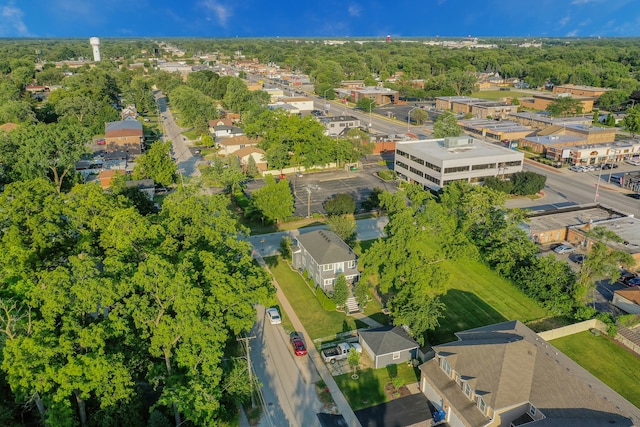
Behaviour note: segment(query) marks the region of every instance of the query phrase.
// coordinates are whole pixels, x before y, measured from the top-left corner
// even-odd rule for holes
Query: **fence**
[[[591,319],[589,320],[566,326],[543,332],[537,334],[546,341],[548,341],[592,329],[596,329],[606,333],[608,327],[603,322],[597,319]]]

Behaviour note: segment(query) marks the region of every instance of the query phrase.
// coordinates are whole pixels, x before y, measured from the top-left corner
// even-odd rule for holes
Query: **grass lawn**
[[[551,344],[555,346],[580,365],[617,392],[637,407],[640,407],[640,358],[628,350],[603,336],[595,336],[588,331],[587,331],[550,341]]]
[[[366,369],[358,372],[359,378],[354,380],[349,373],[334,377],[335,381],[354,411],[379,404],[389,400],[384,391],[385,385],[393,380],[391,379],[395,377],[403,378],[403,385],[414,383],[420,380],[418,370],[413,368],[405,363],[397,365],[391,365],[385,368],[375,369]]]
[[[338,333],[345,332],[367,326],[341,312],[324,310],[315,296],[298,272],[292,270],[286,262],[276,257],[267,257],[265,260],[270,269],[307,332],[313,340],[333,336]]]
[[[512,90],[507,91],[493,90],[488,90],[484,91],[478,91],[471,94],[470,97],[473,97],[485,99],[495,100],[507,97],[511,98],[532,97],[533,95],[529,93],[516,91]]]

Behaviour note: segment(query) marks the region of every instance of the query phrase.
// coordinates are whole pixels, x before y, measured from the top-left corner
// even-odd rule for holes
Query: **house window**
[[[324,285],[327,286],[329,286],[333,284],[333,279],[325,279],[324,281]]]
[[[464,385],[464,392],[466,396],[470,399],[471,399],[472,395],[472,390],[470,384],[467,382],[465,382]]]
[[[450,378],[451,374],[451,367],[448,361],[444,358],[442,358],[442,369]]]
[[[327,264],[323,265],[323,271],[332,271],[333,269],[333,264]]]
[[[529,413],[533,418],[536,414],[537,410],[535,407],[536,406],[530,405]]]
[[[400,352],[394,352],[393,355],[393,360],[397,360],[400,359]]]
[[[354,268],[355,266],[355,261],[348,261],[347,266],[349,268]]]
[[[486,404],[483,398],[479,397],[478,400],[478,407],[484,416],[486,409]]]

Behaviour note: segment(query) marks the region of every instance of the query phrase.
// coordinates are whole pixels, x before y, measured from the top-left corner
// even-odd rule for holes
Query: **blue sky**
[[[619,37],[640,36],[640,0],[338,0],[121,0],[0,0],[0,37],[141,37],[148,36],[211,37],[384,37],[389,34],[393,37],[463,37],[470,36],[573,37]]]

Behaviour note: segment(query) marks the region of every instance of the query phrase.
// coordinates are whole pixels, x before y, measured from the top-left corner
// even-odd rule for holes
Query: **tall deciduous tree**
[[[148,151],[137,158],[134,169],[134,179],[152,179],[157,183],[164,186],[168,186],[175,183],[177,175],[177,165],[171,158],[170,154],[172,149],[171,141],[163,142],[158,141],[153,143]]]
[[[451,137],[458,136],[462,134],[462,128],[458,125],[457,120],[454,114],[450,111],[446,111],[438,117],[434,123],[433,130],[433,134],[434,138],[438,138]]]
[[[272,175],[268,175],[264,177],[265,185],[261,188],[253,192],[251,199],[253,207],[261,213],[264,219],[271,221],[278,222],[292,215],[294,211],[294,203],[293,196],[290,190],[289,184],[286,179],[280,179],[278,183]]]
[[[627,114],[624,118],[622,122],[626,130],[634,136],[640,133],[640,104],[632,107],[627,110]]]
[[[583,110],[582,102],[578,99],[573,98],[570,96],[562,96],[557,98],[547,106],[546,111],[550,113],[554,117],[565,117],[572,114],[581,114]]]
[[[344,274],[339,274],[337,278],[334,286],[333,299],[337,307],[341,307],[344,306],[349,296],[349,291],[347,281]]]

